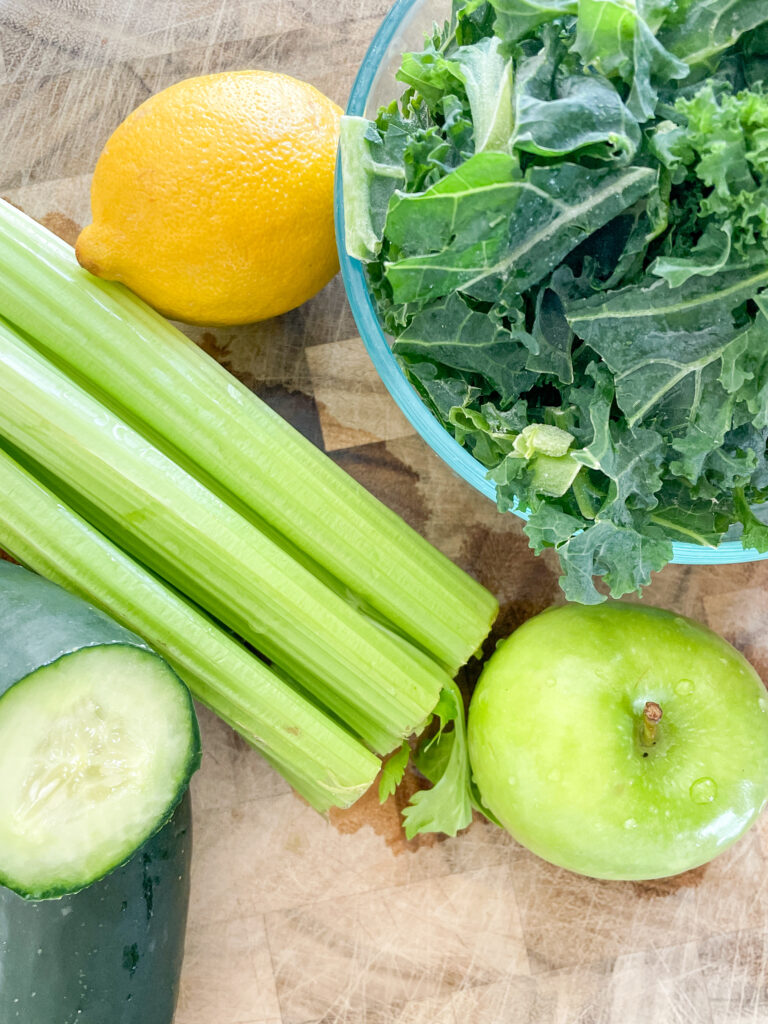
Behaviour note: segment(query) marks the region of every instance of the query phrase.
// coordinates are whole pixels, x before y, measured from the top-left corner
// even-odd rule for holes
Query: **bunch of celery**
[[[481,645],[497,612],[494,598],[402,522],[184,336],[121,286],[97,280],[78,266],[71,248],[8,204],[0,203],[0,482],[5,496],[0,514],[0,544],[22,562],[79,592],[133,628],[169,658],[197,696],[257,746],[315,807],[346,806],[370,785],[379,768],[377,754],[386,754],[425,726],[457,670]],[[267,666],[232,637],[231,630],[270,661]]]

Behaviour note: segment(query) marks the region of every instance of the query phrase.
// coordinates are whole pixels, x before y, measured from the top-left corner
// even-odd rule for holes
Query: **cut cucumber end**
[[[79,649],[33,672],[10,687],[0,699],[0,882],[28,899],[44,899],[78,891],[121,864],[168,820],[200,762],[200,738],[193,705],[186,687],[162,659],[150,651],[123,642]]]

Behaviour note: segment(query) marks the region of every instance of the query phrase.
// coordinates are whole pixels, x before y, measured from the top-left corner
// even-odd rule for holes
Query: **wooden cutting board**
[[[479,820],[457,838],[404,841],[398,812],[415,783],[411,778],[383,808],[371,797],[326,822],[305,806],[259,756],[203,710],[204,766],[194,781],[195,837],[193,891],[183,989],[175,1024],[720,1024],[768,1022],[768,817],[715,863],[674,879],[640,884],[590,881],[554,868],[526,852],[499,830]],[[0,0],[0,193],[72,242],[89,216],[89,175],[108,134],[141,100],[183,77],[249,66],[276,69],[304,78],[344,105],[357,66],[388,5],[382,0]],[[495,592],[502,603],[500,635],[559,598],[556,558],[533,558],[517,518],[504,514],[450,472],[412,431],[378,381],[362,347],[338,278],[304,308],[253,328],[188,331],[193,338],[423,534]],[[716,568],[670,566],[652,583],[644,600],[699,618],[737,644],[768,679],[768,563]]]

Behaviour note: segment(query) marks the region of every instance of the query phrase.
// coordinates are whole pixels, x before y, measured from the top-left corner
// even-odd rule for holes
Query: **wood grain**
[[[631,884],[592,881],[555,869],[526,852],[500,830],[478,820],[460,837],[405,841],[398,821],[404,790],[381,809],[372,797],[327,821],[314,814],[262,760],[214,717],[201,710],[206,757],[193,786],[196,820],[193,897],[178,1024],[743,1024],[768,1021],[768,818],[713,864],[672,880]],[[125,115],[151,93],[183,77],[238,67],[276,68],[309,80],[343,105],[362,54],[387,8],[385,0],[5,0],[0,6],[0,192],[71,242],[88,218],[89,173],[107,136]],[[337,278],[308,305],[277,320],[246,328],[187,331],[193,338],[428,538],[492,589],[503,603],[497,636],[560,598],[556,558],[531,555],[518,520],[497,514],[493,505],[452,474],[412,432],[384,392],[366,356]],[[768,565],[758,564],[714,568],[670,566],[657,577],[643,599],[700,618],[744,650],[766,679],[768,672]]]

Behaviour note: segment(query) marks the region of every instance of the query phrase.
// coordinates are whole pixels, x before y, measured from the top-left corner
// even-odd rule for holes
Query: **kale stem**
[[[587,490],[586,483],[580,469],[573,481],[572,486],[573,493],[581,513],[584,518],[590,520],[594,520],[596,513],[593,505]]]

